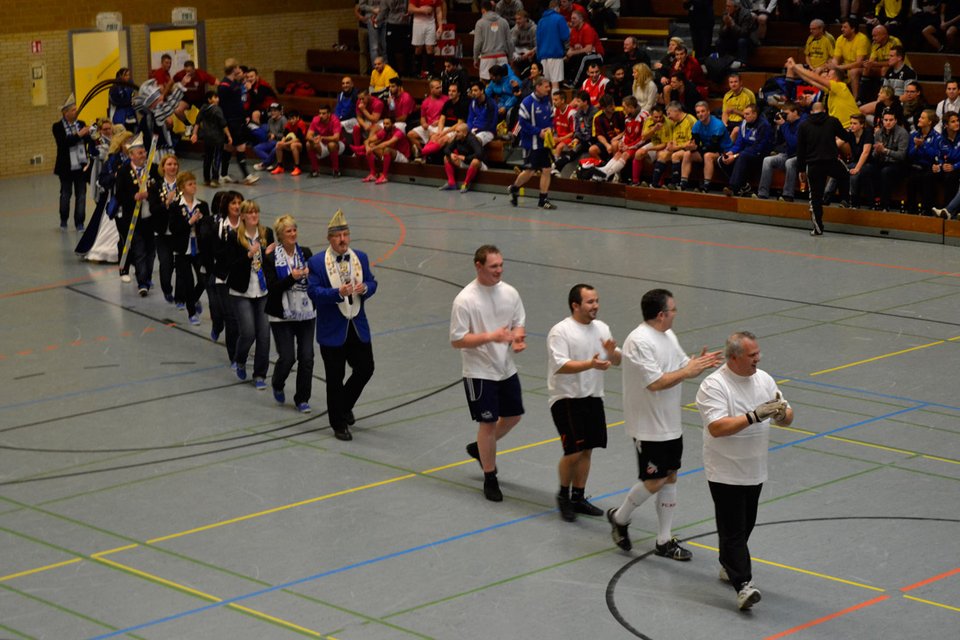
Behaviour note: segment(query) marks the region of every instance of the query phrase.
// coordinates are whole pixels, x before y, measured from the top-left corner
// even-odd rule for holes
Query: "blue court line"
[[[913,403],[921,403],[933,407],[948,409],[956,411],[960,411],[960,407],[957,406],[922,400],[867,390],[800,378],[787,375],[778,375],[770,373],[775,379],[816,386],[883,398]]]
[[[90,638],[89,640],[103,640],[130,633],[234,603],[246,600],[334,575],[439,546],[538,518],[555,513],[556,508],[544,511],[445,538],[354,563],[291,581],[196,608]],[[903,409],[772,447],[768,451],[774,451],[871,423],[881,421],[905,413],[924,408],[927,404],[922,404]],[[594,497],[600,500],[615,496],[628,491],[630,486],[622,489]],[[703,466],[677,474],[682,477],[703,471]]]
[[[0,406],[0,411],[34,405],[47,402],[56,401],[97,393],[175,378],[188,375],[226,368],[223,364],[214,366],[189,370],[131,382],[123,382],[96,388],[62,394],[58,396],[50,396],[33,400],[5,405]]]

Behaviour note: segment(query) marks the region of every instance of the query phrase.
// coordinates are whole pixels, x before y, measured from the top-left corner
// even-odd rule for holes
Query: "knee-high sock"
[[[387,177],[389,169],[391,163],[393,159],[392,155],[389,153],[384,153],[382,160],[382,175]]]
[[[658,161],[654,163],[654,168],[651,183],[652,186],[655,187],[659,186],[662,175],[666,168],[666,163]]]
[[[471,164],[468,169],[465,180],[465,184],[469,185],[473,183],[473,182],[480,170],[479,166]]]
[[[653,495],[646,487],[642,481],[638,481],[630,490],[621,505],[614,514],[614,520],[621,524],[626,524],[630,522],[630,517],[634,510],[640,506]]]
[[[601,169],[606,175],[611,176],[618,174],[624,167],[626,163],[624,160],[612,159]]]
[[[639,183],[641,174],[642,164],[642,158],[634,157],[632,164],[632,181],[635,183]]]
[[[376,154],[372,153],[368,153],[367,158],[370,175],[376,175],[376,163],[375,165]]]
[[[308,148],[307,152],[312,172],[317,172],[319,168],[318,160],[318,156],[315,149],[311,147],[312,148]]]
[[[224,177],[228,176],[231,155],[228,151],[221,154],[221,160],[220,175]]]
[[[658,516],[659,528],[657,539],[657,544],[664,544],[670,540],[672,536],[672,527],[673,517],[676,505],[677,495],[677,485],[668,483],[663,486],[657,494],[656,507]]]
[[[673,162],[672,164],[671,183],[677,184],[680,182],[682,165],[680,162]]]
[[[455,185],[456,183],[455,171],[453,165],[449,161],[445,161],[444,166],[445,172],[448,179],[448,184]]]
[[[428,142],[422,147],[421,152],[421,157],[425,157],[433,154],[438,152],[442,150],[442,145],[432,142]]]
[[[331,167],[333,171],[339,171],[339,149],[334,149],[330,154]]]

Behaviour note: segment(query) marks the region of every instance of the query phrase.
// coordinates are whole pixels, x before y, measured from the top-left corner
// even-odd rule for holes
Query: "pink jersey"
[[[389,96],[389,112],[395,121],[405,122],[410,115],[416,110],[416,104],[414,99],[409,92],[403,91],[395,98],[393,95]]]
[[[427,122],[431,126],[435,124],[442,114],[444,105],[448,101],[448,96],[442,96],[438,99],[428,95],[421,103],[421,118]]]
[[[382,142],[389,136],[397,140],[397,141],[392,147],[408,158],[410,157],[410,150],[409,141],[404,133],[395,127],[392,127],[392,132],[388,134],[386,130],[382,128],[377,132],[376,137],[378,144]]]
[[[309,131],[320,137],[328,137],[334,135],[339,136],[341,132],[341,124],[337,116],[330,114],[326,122],[321,122],[319,114],[312,119],[308,132]]]

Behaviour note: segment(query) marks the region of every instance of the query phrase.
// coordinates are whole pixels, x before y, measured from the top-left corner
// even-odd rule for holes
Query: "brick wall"
[[[5,33],[0,31],[0,92],[8,109],[6,123],[0,130],[0,176],[34,173],[52,173],[56,150],[50,126],[60,117],[59,106],[72,89],[68,35],[67,30],[33,30],[17,33]],[[251,15],[252,8],[263,4],[240,0],[230,3],[230,16],[210,17],[200,7],[205,3],[193,1],[183,4],[197,7],[205,28],[207,67],[212,74],[221,76],[223,60],[234,56],[244,64],[256,66],[267,81],[273,83],[273,71],[277,69],[306,70],[305,49],[327,47],[336,41],[338,28],[354,26],[352,2],[325,0],[322,4],[329,6],[346,5],[347,8],[279,13],[267,15]],[[130,59],[135,81],[142,81],[147,75],[147,32],[145,24],[128,22],[128,12],[124,10],[124,21],[130,32]],[[31,107],[30,64],[38,61],[46,63],[48,103],[46,107]],[[83,29],[93,22],[82,19],[83,9],[73,25],[61,25],[61,29]],[[18,21],[29,4],[23,0],[13,0],[13,13]],[[314,0],[292,0],[284,6],[317,6]],[[150,15],[151,24],[168,20],[171,6],[164,9],[166,16]],[[41,39],[43,47],[41,55],[31,53],[31,43]],[[42,165],[30,165],[30,159],[38,154],[44,156]],[[29,3],[30,7],[52,3],[41,0]],[[89,122],[94,118],[85,112],[81,117]]]

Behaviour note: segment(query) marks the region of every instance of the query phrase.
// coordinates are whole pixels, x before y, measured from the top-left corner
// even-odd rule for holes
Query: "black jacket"
[[[69,149],[76,144],[89,141],[89,134],[84,138],[67,134],[63,123],[63,119],[56,121],[52,126],[52,131],[57,147],[57,152],[54,169],[54,173],[59,176],[66,176],[71,173],[70,156]],[[80,119],[75,122],[79,130],[85,128],[86,124]]]
[[[120,210],[120,216],[127,220],[131,220],[136,204],[135,196],[139,190],[139,186],[134,166],[128,162],[122,166],[117,175],[116,197]],[[141,219],[137,226],[137,233],[153,233],[153,226],[152,211],[150,217],[143,219],[143,209],[141,204]],[[146,185],[149,192],[150,187],[161,180],[156,164],[150,166]]]
[[[809,163],[835,161],[839,155],[835,139],[839,137],[847,142],[853,142],[853,135],[842,127],[840,121],[824,112],[812,114],[800,125],[798,136],[797,150],[798,172],[806,172],[806,168]]]
[[[174,252],[182,254],[189,253],[189,241],[191,229],[188,219],[188,209],[177,199],[170,208],[169,229],[172,236],[171,246]],[[195,198],[196,209],[195,214],[198,210],[202,215],[195,225],[198,242],[198,254],[201,264],[208,265],[202,253],[205,248],[201,245],[200,234],[200,222],[211,217],[208,204],[204,201]]]
[[[282,246],[278,245],[275,251],[264,259],[264,273],[267,281],[268,295],[265,311],[267,315],[279,318],[283,318],[282,296],[285,291],[294,285],[295,281],[291,274],[282,279],[277,276],[275,256],[277,251],[283,251]],[[305,264],[313,255],[308,247],[300,246]]]
[[[248,288],[252,263],[252,259],[248,257],[247,250],[239,243],[236,231],[231,230],[220,246],[218,253],[218,268],[222,267],[226,277],[226,282],[231,289],[244,294]],[[266,227],[266,243],[261,246],[262,251],[266,251],[267,247],[275,241],[272,229]]]

